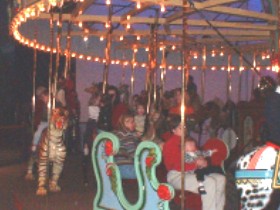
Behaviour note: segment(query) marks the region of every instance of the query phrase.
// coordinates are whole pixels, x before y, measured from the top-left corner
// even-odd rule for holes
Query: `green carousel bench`
[[[124,209],[131,210],[168,210],[170,201],[174,196],[174,191],[172,187],[165,183],[159,183],[156,174],[156,168],[161,162],[161,150],[155,143],[148,141],[141,142],[137,148],[134,160],[134,167],[136,172],[138,188],[138,199],[132,204],[125,196],[121,178],[118,166],[114,161],[114,155],[118,154],[119,146],[119,141],[118,137],[111,133],[107,132],[103,132],[98,135],[94,141],[92,149],[92,159],[94,171],[97,183],[97,191],[93,203],[93,210],[108,209],[120,210]]]

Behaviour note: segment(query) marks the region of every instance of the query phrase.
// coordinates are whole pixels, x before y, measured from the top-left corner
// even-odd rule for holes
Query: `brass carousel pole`
[[[151,31],[149,47],[148,61],[149,63],[146,73],[146,90],[148,95],[147,108],[147,114],[151,113],[150,112],[151,107],[152,87],[153,74],[155,70],[156,66],[156,60],[155,51],[158,50],[153,48],[156,48],[157,36],[157,31],[158,25],[157,27],[158,15],[159,15],[158,11],[157,11],[155,23],[150,26]]]
[[[50,13],[50,55],[49,72],[49,79],[48,83],[49,87],[49,97],[48,110],[48,114],[50,120],[50,118],[52,105],[53,95],[52,89],[53,73],[53,54],[54,36],[54,15],[51,6]]]
[[[136,55],[137,49],[135,49],[137,48],[133,49],[133,55],[131,63],[131,79],[130,83],[131,81],[130,90],[130,103],[132,106],[132,101],[134,93],[135,79],[135,69]]]
[[[67,31],[66,46],[65,63],[64,74],[63,74],[66,79],[68,75],[71,67],[71,23],[69,20],[68,25]]]
[[[182,28],[182,70],[181,75],[182,79],[181,96],[182,94],[181,103],[181,126],[182,130],[181,139],[181,209],[184,210],[185,202],[185,193],[184,195],[185,189],[185,164],[184,160],[185,150],[185,121],[185,108],[186,110],[185,103],[185,95],[186,85],[188,81],[189,74],[188,63],[188,55],[186,46],[187,44],[187,18],[186,13],[188,2],[187,0],[183,0],[183,9]]]
[[[239,61],[240,67],[239,65],[238,80],[238,103],[240,100],[241,96],[241,92],[242,78],[242,71],[244,67],[243,66],[243,61],[242,56],[239,56]]]
[[[62,10],[60,7],[59,15],[57,23],[57,27],[56,44],[56,55],[55,70],[54,74],[53,89],[53,106],[55,109],[56,105],[55,104],[56,100],[57,86],[58,76],[60,60],[60,44],[62,32]]]
[[[160,75],[160,98],[163,98],[164,92],[165,78],[166,62],[166,58],[167,54],[166,52],[166,48],[164,45],[162,52],[162,60]]]
[[[255,86],[255,75],[253,71],[251,85],[251,98],[252,100],[252,96]],[[256,68],[256,54],[254,51],[253,56],[253,67],[255,70],[256,71],[257,71]]]
[[[112,18],[112,5],[111,2],[108,6],[108,25],[107,23],[108,29],[106,37],[106,41],[105,56],[105,62],[103,76],[103,86],[102,90],[103,94],[105,94],[107,85],[108,84],[108,80],[109,68],[111,60],[111,55],[110,57],[111,50],[111,46],[112,24],[111,20]]]
[[[203,104],[205,93],[205,82],[206,68],[207,68],[206,64],[207,52],[206,46],[207,45],[203,46],[202,57],[202,69],[201,84],[201,98]]]
[[[37,62],[37,37],[38,33],[37,29],[38,23],[35,25],[34,38],[34,44],[33,61],[32,79],[32,112],[32,134],[34,134],[35,130],[34,122],[35,118],[35,113],[36,95],[36,80]]]
[[[126,74],[125,70],[125,66],[123,62],[122,64],[122,74],[121,81],[121,85],[125,84],[125,72]],[[124,51],[122,55],[123,59],[124,61]]]
[[[231,76],[232,78],[231,66],[231,62],[232,58],[230,53],[228,56],[228,61],[227,76],[227,100],[230,100],[231,98],[231,92],[232,88],[231,79],[232,79]]]

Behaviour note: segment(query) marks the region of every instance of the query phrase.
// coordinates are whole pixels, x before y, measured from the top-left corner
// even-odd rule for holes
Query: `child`
[[[213,153],[217,152],[217,150],[216,149],[212,150],[205,150],[207,151],[198,150],[196,142],[193,138],[188,137],[185,141],[185,162],[188,163],[196,163],[201,157],[205,158],[207,157],[211,157]],[[201,167],[197,168],[194,172],[196,175],[199,186],[198,188],[198,192],[201,194],[206,194],[205,188],[203,183],[204,179],[204,175],[207,175],[211,173],[218,173],[223,174],[223,172],[221,168],[220,167],[212,166],[208,166],[204,167]]]
[[[89,101],[88,110],[88,120],[86,125],[86,129],[84,137],[85,137],[84,142],[85,140],[85,146],[89,146],[92,144],[90,144],[93,138],[93,134],[96,134],[97,132],[97,121],[99,117],[100,109],[101,94],[97,92],[93,94]]]
[[[135,127],[134,117],[132,114],[126,113],[121,115],[117,128],[114,132],[115,135],[119,138],[120,144],[120,148],[118,153],[115,157],[116,163],[118,164],[122,178],[132,179],[136,178],[136,175],[134,167],[134,155],[137,147],[140,142],[140,141],[136,134]]]
[[[144,104],[138,103],[137,106],[136,111],[136,115],[134,116],[135,126],[136,132],[138,137],[141,137],[143,135],[145,126],[146,115],[145,108]]]

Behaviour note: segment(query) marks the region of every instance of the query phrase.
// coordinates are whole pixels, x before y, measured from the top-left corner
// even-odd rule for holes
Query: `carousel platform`
[[[37,183],[36,181],[28,181],[24,179],[27,163],[25,162],[12,164],[0,167],[0,209],[3,210],[78,210],[93,210],[93,200],[96,190],[94,176],[91,171],[88,187],[83,184],[82,161],[81,154],[75,154],[69,154],[65,166],[60,182],[60,186],[62,187],[62,191],[57,193],[50,193],[46,196],[43,197],[35,195]],[[233,184],[233,177],[229,174],[227,177],[228,181],[227,192],[227,205],[225,210],[238,210],[237,193]],[[137,190],[136,186],[131,185],[125,189],[125,193],[132,203],[137,200]],[[170,206],[172,210],[178,210],[181,208],[172,203]]]
[[[36,195],[37,182],[35,180],[31,181],[27,181],[24,177],[26,172],[27,162],[26,154],[17,152],[18,147],[5,145],[11,143],[6,141],[1,144],[0,184],[0,209],[3,210],[79,210],[93,210],[93,201],[96,191],[96,185],[92,168],[88,173],[89,183],[86,187],[83,182],[82,155],[80,152],[72,153],[68,153],[66,160],[64,169],[59,183],[63,191],[56,193],[50,193],[46,196],[42,197]],[[232,173],[227,173],[227,186],[226,190],[227,194],[227,200],[225,210],[238,210],[238,194],[235,188]],[[137,185],[133,185],[124,183],[124,192],[130,202],[134,202],[138,199],[137,189]],[[170,208],[172,210],[178,210],[181,208],[173,203],[171,203]],[[16,139],[10,142],[14,142],[19,141],[19,135],[14,135]]]

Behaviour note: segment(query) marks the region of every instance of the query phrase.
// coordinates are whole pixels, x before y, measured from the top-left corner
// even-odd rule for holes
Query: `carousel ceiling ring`
[[[185,49],[193,56],[201,55],[205,46],[208,54],[213,54],[213,50],[218,54],[231,54],[235,51],[223,41],[226,39],[242,52],[256,52],[263,56],[264,52],[270,54],[277,44],[277,27],[278,21],[277,12],[272,9],[277,7],[270,1],[263,5],[262,11],[251,10],[248,6],[249,1],[239,0],[218,0],[196,1],[168,0],[138,0],[134,1],[116,0],[108,0],[104,1],[98,0],[66,1],[60,0],[21,0],[19,13],[15,14],[10,25],[10,30],[14,38],[21,43],[28,46],[43,51],[56,53],[58,41],[54,40],[54,44],[50,47],[50,22],[52,18],[55,23],[54,30],[57,34],[61,26],[59,48],[60,53],[65,55],[69,52],[74,58],[106,63],[105,51],[107,39],[110,36],[110,63],[115,64],[127,65],[131,63],[133,51],[138,50],[134,65],[145,68],[148,64],[147,53],[150,46],[151,30],[154,26],[158,27],[156,33],[157,37],[155,46],[160,50],[165,49],[169,54],[168,65],[170,69],[180,69],[180,52]],[[187,29],[186,46],[182,46],[182,19],[187,16]],[[71,50],[67,49],[67,39],[71,36]],[[157,59],[159,64],[162,57],[162,53],[157,53]],[[184,11],[182,7],[187,7]],[[202,18],[207,16],[207,19]]]

